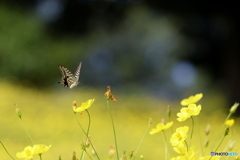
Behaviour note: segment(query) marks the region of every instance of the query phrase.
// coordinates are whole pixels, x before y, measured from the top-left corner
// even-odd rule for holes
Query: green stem
[[[214,152],[216,152],[222,143],[225,137],[226,136],[224,136],[218,146],[215,150]],[[210,160],[213,156],[212,156],[208,159]]]
[[[222,126],[220,131],[219,132],[219,133],[215,142],[212,146],[212,150],[216,144],[217,141],[220,137],[223,131],[225,124],[225,122],[229,119],[232,114],[230,113],[229,113]]]
[[[218,146],[215,150],[215,152],[216,152],[222,143],[225,137],[226,136],[224,136]]]
[[[35,144],[29,133],[24,124],[22,118],[20,118],[23,126],[25,130],[31,141],[33,145]]]
[[[187,150],[188,152],[189,148],[187,143],[184,139],[185,145],[186,143]]]
[[[173,127],[171,125],[170,129],[171,128],[172,135],[174,132],[173,131]],[[171,122],[171,118],[169,116],[169,122]]]
[[[189,145],[191,148],[191,143],[193,134],[194,126],[194,121],[192,116],[191,115],[192,123],[192,128],[190,137],[190,141]]]
[[[107,105],[108,111],[110,115],[113,129],[114,135],[115,144],[116,148],[117,158],[117,160],[119,160],[118,149],[117,143],[116,134],[114,123],[112,115],[110,110],[109,103],[108,101],[110,100],[107,100]]]
[[[39,154],[40,160],[42,160],[41,154]]]
[[[139,149],[148,131],[150,126],[150,123],[149,123],[147,128],[139,144],[137,148],[134,156],[133,155],[133,160],[135,159]]]
[[[91,118],[89,113],[87,109],[86,111],[88,115],[89,121],[87,131],[87,137],[85,138],[88,138],[89,130],[90,130]]]
[[[164,131],[164,129],[162,132],[163,134],[165,146],[165,159],[168,160],[168,151],[167,140],[166,135]]]
[[[3,143],[2,142],[1,140],[0,142],[1,144],[8,155],[14,160],[15,160],[10,154],[7,150]]]
[[[88,140],[90,127],[91,122],[91,118],[89,113],[87,109],[86,110],[86,111],[88,115],[89,122],[88,123],[87,133],[85,134],[87,134],[86,141]],[[85,148],[82,152],[80,159],[81,160],[83,157],[85,151],[86,153],[86,149]],[[90,141],[90,140],[89,139],[89,141]]]
[[[92,159],[88,152],[85,150],[85,152],[88,156],[91,160]]]
[[[87,138],[88,135],[84,130],[77,118],[76,114],[75,112],[75,117],[78,124]],[[98,159],[99,160],[100,160],[100,159],[91,141],[92,140],[89,141]]]
[[[86,153],[88,157],[92,160],[92,158],[87,151],[85,147],[83,150],[85,151],[81,153],[84,153]],[[85,154],[83,154],[83,156],[81,156],[81,160],[84,155]]]
[[[83,149],[80,159],[81,160],[83,159],[84,155],[84,154],[86,151],[86,149]],[[83,147],[84,147],[84,146],[83,145]]]
[[[201,136],[200,127],[199,122],[197,117],[196,122],[197,120],[197,125],[198,133],[200,142],[201,146],[200,144],[201,149],[201,153],[203,156],[203,148],[202,144],[203,144]]]

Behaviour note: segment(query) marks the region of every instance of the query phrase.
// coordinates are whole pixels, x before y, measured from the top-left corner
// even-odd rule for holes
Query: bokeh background
[[[32,0],[0,0],[0,7],[0,102],[0,126],[1,124],[0,139],[13,155],[27,146],[31,144],[14,112],[14,103],[18,102],[24,113],[24,120],[35,140],[39,143],[53,144],[52,151],[46,154],[46,159],[52,159],[62,155],[63,159],[70,159],[73,150],[80,154],[80,142],[84,137],[77,125],[71,111],[72,101],[76,100],[80,103],[92,98],[96,98],[95,107],[91,108],[93,120],[92,129],[93,142],[95,139],[102,156],[107,156],[109,145],[114,145],[110,123],[103,94],[106,90],[106,86],[110,85],[118,102],[113,104],[113,112],[118,127],[120,151],[124,150],[131,151],[135,149],[147,125],[148,118],[152,117],[155,121],[154,125],[166,116],[166,107],[169,105],[173,106],[173,115],[179,111],[180,107],[179,103],[181,99],[200,92],[205,95],[202,101],[204,122],[201,127],[203,131],[206,123],[215,123],[216,128],[220,126],[232,105],[240,100],[240,81],[239,10],[233,3],[221,3],[217,1],[208,2],[200,1],[186,2],[180,1],[132,0]],[[62,78],[57,66],[62,65],[74,71],[81,60],[83,62],[80,79],[81,85],[71,90],[56,83]],[[140,152],[149,159],[153,159],[164,154],[161,136],[149,136]],[[10,159],[2,149],[0,149],[0,159]],[[85,124],[86,114],[81,117]],[[152,152],[150,156],[148,147]]]

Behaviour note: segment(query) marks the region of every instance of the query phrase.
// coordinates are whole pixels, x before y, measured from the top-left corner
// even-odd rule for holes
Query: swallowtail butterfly
[[[61,65],[58,66],[58,67],[60,70],[62,74],[62,78],[60,82],[57,82],[64,85],[64,87],[69,87],[70,89],[78,85],[79,83],[79,79],[80,73],[82,62],[80,62],[74,75],[66,68]]]

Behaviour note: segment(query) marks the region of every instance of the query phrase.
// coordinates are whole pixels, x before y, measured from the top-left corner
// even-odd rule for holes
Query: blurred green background
[[[91,132],[93,142],[100,151],[100,155],[106,159],[109,146],[114,145],[110,121],[106,108],[106,102],[103,95],[106,90],[106,86],[110,85],[118,102],[111,105],[116,124],[120,152],[125,149],[129,152],[136,149],[138,143],[146,128],[149,116],[154,120],[153,127],[164,118],[166,119],[166,107],[172,104],[174,115],[180,110],[180,100],[194,94],[202,92],[205,96],[200,102],[203,107],[203,112],[199,119],[205,119],[199,123],[203,131],[207,123],[213,123],[214,133],[217,133],[228,112],[228,110],[235,101],[239,101],[240,89],[239,83],[240,79],[239,60],[239,25],[237,10],[230,5],[208,4],[199,1],[188,3],[134,0],[130,1],[80,1],[71,1],[49,0],[30,1],[26,0],[16,1],[12,0],[8,1],[2,0],[0,4],[0,109],[0,124],[2,128],[0,132],[0,139],[14,156],[26,146],[31,145],[15,113],[14,103],[19,103],[23,113],[26,125],[36,143],[52,144],[52,148],[44,155],[45,159],[52,159],[62,155],[62,159],[70,159],[73,151],[80,155],[80,145],[79,140],[83,140],[84,136],[77,125],[72,113],[72,101],[77,100],[79,104],[91,98],[97,98],[90,110],[93,118]],[[62,78],[57,66],[62,65],[74,71],[81,60],[83,62],[80,79],[81,85],[71,90],[56,83]],[[160,135],[147,136],[139,153],[144,155],[148,159],[153,159],[159,156],[163,157],[164,153],[162,137]],[[0,159],[10,159],[1,147],[0,152]],[[237,118],[235,130],[240,131]],[[81,118],[86,124],[86,117],[84,113]]]

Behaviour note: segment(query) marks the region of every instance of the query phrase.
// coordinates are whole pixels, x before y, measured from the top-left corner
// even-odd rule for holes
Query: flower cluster
[[[173,128],[173,121],[171,121],[172,107],[168,105],[167,115],[169,119],[169,123],[165,123],[163,118],[162,122],[157,124],[156,127],[151,129],[149,133],[151,135],[161,132],[159,133],[163,134],[165,145],[165,155],[166,159],[175,160],[219,160],[221,157],[210,155],[212,156],[204,156],[204,151],[195,151],[195,146],[191,144],[193,138],[194,124],[194,120],[193,116],[199,115],[202,108],[201,105],[196,104],[204,95],[200,93],[195,95],[188,98],[182,100],[180,103],[183,107],[179,110],[181,111],[176,114],[178,122],[183,122],[190,118],[192,119],[192,126],[190,127],[185,125],[177,128],[174,133]],[[76,119],[78,123],[86,137],[86,141],[81,144],[82,152],[80,159],[83,159],[85,153],[92,159],[89,153],[88,148],[92,147],[92,152],[98,160],[100,159],[91,141],[89,133],[90,127],[90,115],[88,110],[92,105],[96,99],[90,99],[85,102],[83,102],[79,107],[76,101],[73,101],[73,110],[75,117],[79,113],[86,111],[88,116],[89,122],[86,131],[81,125],[77,118]],[[110,109],[109,104],[109,100],[115,102],[117,101],[112,94],[110,86],[108,86],[106,91],[104,95],[107,100],[107,106],[110,116],[113,128],[114,136],[115,146],[110,146],[109,153],[108,153],[110,160],[116,153],[117,159],[126,159],[127,157],[126,151],[124,151],[122,157],[120,158],[118,154],[117,141],[114,124],[113,118]],[[25,147],[23,151],[15,154],[19,158],[23,158],[27,160],[31,159],[32,160],[34,155],[39,155],[41,160],[42,159],[41,155],[46,152],[50,149],[51,145],[47,146],[43,144],[36,144],[37,145],[29,146]],[[235,113],[240,103],[236,103],[230,108],[228,116],[224,122],[222,129],[219,133],[220,136],[216,138],[218,140],[221,135],[222,139],[220,143],[214,151],[216,152],[226,136],[231,133],[230,131],[235,123],[234,119],[229,119],[232,114]],[[207,149],[209,142],[209,137],[211,125],[209,123],[205,130],[206,142],[202,145]],[[136,151],[132,151],[129,156],[130,160],[134,160],[141,144],[143,140],[143,137]],[[173,150],[178,154],[174,157],[170,157],[169,147],[167,141],[169,140]],[[16,111],[18,116],[22,121],[22,113],[16,102]],[[228,151],[233,150],[233,146],[237,142],[232,140],[229,142]],[[165,134],[165,130],[169,129],[170,128],[172,132],[171,136],[167,138]],[[149,130],[149,126],[153,123],[151,118],[149,118],[149,123],[148,127],[145,132],[144,137]],[[72,160],[76,160],[76,154],[77,153],[73,152]],[[33,144],[35,144],[28,132],[27,132]],[[143,159],[143,156],[140,156],[140,159]],[[225,132],[222,131],[225,127]]]
[[[187,99],[185,99],[181,101],[181,105],[185,106],[188,105],[188,107],[183,107],[180,111],[180,113],[177,113],[178,118],[176,119],[180,122],[183,122],[184,121],[192,116],[195,116],[199,114],[201,110],[201,105],[196,105],[195,103],[199,101],[202,97],[203,96],[200,92],[200,94],[196,94],[195,96],[191,96]]]

